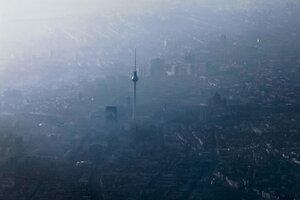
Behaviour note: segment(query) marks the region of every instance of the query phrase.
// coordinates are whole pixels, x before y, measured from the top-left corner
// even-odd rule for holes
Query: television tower
[[[133,111],[132,116],[133,120],[135,120],[136,114],[136,86],[139,79],[137,74],[136,59],[136,48],[135,50],[135,56],[134,69],[133,73],[132,80],[134,84],[134,98],[133,107]]]

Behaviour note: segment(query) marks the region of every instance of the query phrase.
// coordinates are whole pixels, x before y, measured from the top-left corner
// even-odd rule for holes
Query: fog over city
[[[209,200],[222,199],[274,199],[295,200],[300,199],[300,91],[300,2],[292,0],[136,0],[0,0],[0,199],[11,200],[86,200],[179,199]]]

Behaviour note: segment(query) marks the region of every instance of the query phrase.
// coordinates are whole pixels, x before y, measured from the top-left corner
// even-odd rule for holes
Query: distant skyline
[[[238,10],[241,8],[267,8],[280,5],[284,7],[287,2],[296,0],[219,0],[109,0],[7,0],[0,0],[0,75],[2,70],[12,66],[11,61],[29,57],[34,54],[43,54],[48,55],[50,48],[59,51],[63,49],[69,52],[74,50],[73,46],[93,46],[93,41],[101,42],[106,37],[105,41],[110,41],[111,46],[116,38],[125,43],[131,43],[134,38],[142,38],[152,31],[156,32],[165,28],[161,25],[165,19],[162,19],[164,15],[171,18],[175,18],[179,16],[183,13],[196,12],[198,16],[189,16],[188,21],[197,18],[194,23],[194,27],[201,26],[218,26],[212,23],[211,19],[218,15],[213,11],[232,11],[229,9]],[[158,24],[146,22],[153,17],[160,22]],[[71,40],[73,34],[77,37],[78,43]],[[135,29],[140,31],[138,36],[135,32],[130,31]],[[94,40],[88,40],[90,34],[94,36]],[[137,21],[131,19],[138,19],[143,20],[136,25]],[[161,37],[171,37],[173,36],[161,34]],[[141,29],[136,29],[138,24]],[[201,12],[206,10],[210,12]],[[202,31],[208,31],[207,28]],[[157,38],[151,38],[152,41]],[[223,25],[221,21],[219,25]],[[117,30],[121,27],[121,31]],[[209,18],[207,13],[210,13]]]

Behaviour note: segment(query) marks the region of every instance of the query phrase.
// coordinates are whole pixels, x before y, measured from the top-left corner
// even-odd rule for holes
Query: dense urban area
[[[17,21],[7,28],[12,31],[18,26],[29,29],[35,27],[35,36],[13,34],[21,41],[14,41],[25,49],[12,48],[0,53],[1,64],[9,66],[1,71],[0,102],[0,199],[11,200],[170,200],[266,199],[299,200],[300,196],[300,32],[300,3],[285,2],[236,9],[218,8],[213,9],[198,5],[174,6],[169,8],[129,15],[116,14],[71,18]],[[138,73],[136,115],[132,118],[134,102],[132,75],[134,68],[134,52],[137,48],[137,69]]]

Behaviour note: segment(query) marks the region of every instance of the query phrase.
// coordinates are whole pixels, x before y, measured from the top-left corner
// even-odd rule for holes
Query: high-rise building
[[[164,60],[159,58],[155,58],[150,61],[150,73],[151,77],[162,77],[166,75],[167,74],[165,68],[165,64]]]
[[[105,116],[106,126],[109,127],[115,126],[117,123],[118,116],[117,107],[113,106],[106,106],[105,111]]]

